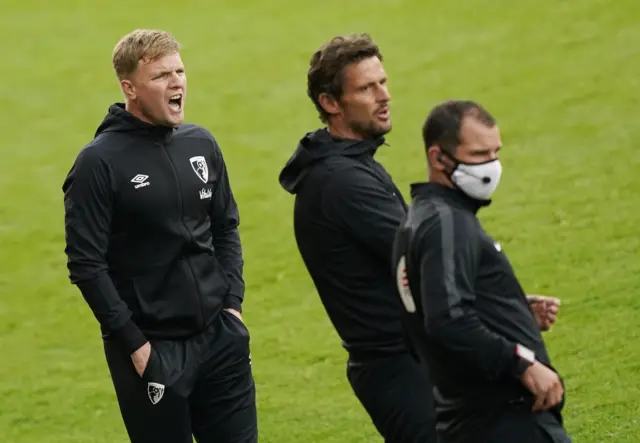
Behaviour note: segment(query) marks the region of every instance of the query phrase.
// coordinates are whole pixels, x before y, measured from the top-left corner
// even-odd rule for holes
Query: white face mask
[[[496,159],[488,162],[477,164],[462,163],[458,162],[456,167],[451,175],[452,182],[461,189],[464,193],[473,198],[480,200],[488,200],[492,195],[498,186],[502,172],[502,167],[500,161]]]

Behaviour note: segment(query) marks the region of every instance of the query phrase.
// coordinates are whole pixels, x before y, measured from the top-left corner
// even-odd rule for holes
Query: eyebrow
[[[180,71],[184,71],[184,67],[176,67],[178,68],[170,69],[163,69],[155,73],[154,72],[153,78],[158,77],[169,74],[175,71],[180,72]]]
[[[495,149],[496,152],[499,152],[502,148],[501,144],[500,146],[495,147],[474,149],[472,152],[474,154],[485,154]]]
[[[357,86],[358,89],[366,87],[372,85],[380,83],[383,83],[388,81],[388,77],[386,76],[378,80],[372,80],[365,83],[361,84]]]

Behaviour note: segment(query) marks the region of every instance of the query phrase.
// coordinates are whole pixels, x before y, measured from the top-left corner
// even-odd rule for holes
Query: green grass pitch
[[[640,3],[635,0],[526,1],[480,0],[260,1],[81,1],[3,0],[0,16],[0,40],[3,44],[0,180],[0,441],[8,443],[127,442],[106,366],[96,323],[77,290],[68,283],[65,265],[61,183],[79,149],[89,140],[110,103],[122,99],[109,63],[112,49],[119,37],[137,27],[165,28],[181,39],[189,82],[187,120],[206,126],[216,135],[225,154],[241,212],[247,283],[245,317],[252,334],[253,366],[258,387],[260,441],[266,443],[350,443],[381,442],[345,379],[345,357],[300,260],[292,234],[292,197],[279,187],[276,176],[302,135],[320,124],[304,90],[307,62],[314,49],[334,34],[369,31],[381,46],[390,80],[394,128],[379,156],[407,196],[409,183],[426,178],[419,129],[429,109],[438,101],[452,97],[477,99],[497,116],[502,129],[504,176],[493,205],[480,213],[485,225],[506,250],[528,292],[559,296],[563,301],[559,323],[546,337],[554,362],[565,376],[568,387],[566,424],[577,443],[640,442],[640,301],[640,171],[638,109],[640,57]]]

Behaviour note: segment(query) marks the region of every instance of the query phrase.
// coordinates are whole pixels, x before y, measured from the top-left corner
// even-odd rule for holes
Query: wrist
[[[122,327],[114,331],[110,334],[116,342],[120,343],[120,346],[130,355],[139,349],[148,341],[145,336],[133,321],[132,319],[129,319]]]
[[[223,305],[223,309],[227,310],[231,309],[237,311],[238,313],[242,313],[242,305],[239,303],[233,301],[229,301]]]
[[[516,378],[520,378],[528,368],[532,366],[536,362],[535,353],[530,349],[520,344],[516,344],[514,351],[514,359],[513,374]]]

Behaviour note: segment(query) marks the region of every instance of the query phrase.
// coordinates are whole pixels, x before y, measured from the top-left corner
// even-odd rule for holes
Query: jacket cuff
[[[241,313],[242,313],[242,299],[236,295],[229,294],[225,300],[223,307],[225,309],[233,309]]]
[[[123,348],[129,355],[136,351],[148,341],[145,336],[130,318],[125,325],[119,329],[112,332],[114,338]]]

